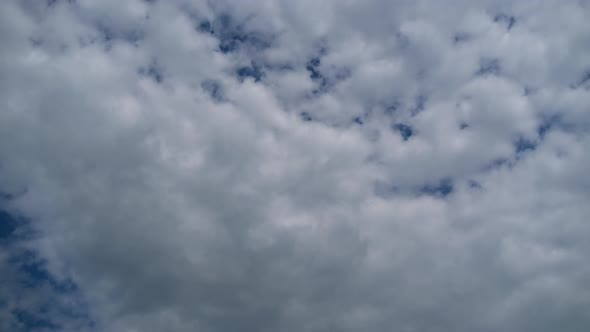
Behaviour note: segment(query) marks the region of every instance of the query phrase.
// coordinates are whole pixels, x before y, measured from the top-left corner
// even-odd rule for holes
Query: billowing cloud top
[[[0,7],[0,331],[183,331],[224,332],[237,331],[308,332],[359,331],[442,332],[493,331],[587,331],[590,324],[590,176],[590,5],[588,1],[406,0],[148,1],[62,1],[6,0]]]

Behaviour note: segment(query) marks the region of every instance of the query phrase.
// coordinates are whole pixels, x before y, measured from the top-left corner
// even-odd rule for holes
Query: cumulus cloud
[[[10,1],[3,2],[0,17],[0,244],[0,328],[17,331],[406,331],[585,331],[590,322],[590,271],[584,255],[588,252],[590,181],[585,171],[590,167],[590,114],[589,5],[587,1],[341,1],[99,1]]]

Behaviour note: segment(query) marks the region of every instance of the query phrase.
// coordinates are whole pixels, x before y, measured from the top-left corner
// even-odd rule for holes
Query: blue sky
[[[421,0],[179,1],[8,1],[0,12],[0,218],[0,331],[281,331],[424,331],[585,331],[590,324],[590,272],[585,259],[589,249],[590,147],[590,26],[588,1]]]
[[[75,282],[67,277],[59,277],[48,270],[47,261],[43,256],[31,243],[38,236],[31,226],[31,222],[19,216],[13,211],[0,209],[0,249],[2,253],[0,264],[2,275],[0,279],[0,307],[3,322],[2,328],[8,331],[57,331],[78,328],[83,329],[93,327],[94,323],[85,307],[83,296],[79,291]],[[5,196],[0,203],[4,208],[12,198]]]

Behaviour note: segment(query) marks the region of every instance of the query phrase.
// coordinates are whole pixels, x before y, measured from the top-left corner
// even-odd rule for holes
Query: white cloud
[[[6,2],[1,12],[0,89],[0,191],[25,193],[7,202],[9,209],[29,218],[41,237],[27,245],[34,246],[52,274],[69,276],[84,294],[95,329],[107,331],[383,331],[449,331],[552,330],[585,331],[590,300],[584,254],[588,249],[588,166],[588,86],[584,79],[590,67],[586,41],[590,36],[586,2],[454,1],[453,6],[432,1],[274,1],[137,1],[122,5],[115,1]],[[34,311],[36,306],[16,303],[15,295],[0,288],[9,306],[0,307],[2,320],[18,320],[11,308],[17,306]],[[54,317],[61,329],[80,329],[79,322],[67,323],[68,317]],[[16,248],[0,247],[0,257],[8,257]],[[35,294],[35,298],[50,298],[52,289]],[[405,139],[399,132],[399,123],[408,126]]]

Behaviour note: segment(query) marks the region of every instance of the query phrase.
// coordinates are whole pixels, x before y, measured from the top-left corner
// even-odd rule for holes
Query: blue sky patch
[[[501,68],[500,61],[497,59],[493,59],[485,58],[480,60],[480,64],[479,68],[475,74],[476,76],[493,75],[499,75],[501,70]]]
[[[267,36],[262,33],[255,31],[248,31],[242,23],[236,22],[234,18],[228,14],[221,14],[212,21],[202,21],[198,24],[196,29],[201,32],[210,34],[216,37],[219,42],[219,51],[223,53],[233,53],[245,49],[259,51],[269,48],[272,44],[272,36]]]
[[[471,179],[469,181],[468,179],[468,184],[469,188],[476,189],[482,189],[482,186],[478,181]]]
[[[6,212],[0,210],[0,240],[8,238],[13,234],[17,227],[17,221],[13,218]]]
[[[46,262],[40,254],[23,246],[28,241],[33,240],[34,234],[31,223],[23,218],[13,216],[10,212],[0,209],[0,252],[7,255],[7,259],[0,263],[0,270],[11,278],[3,281],[11,283],[0,286],[7,287],[12,291],[3,294],[9,297],[0,299],[0,310],[10,307],[9,320],[0,326],[10,326],[11,331],[24,332],[41,330],[46,331],[60,331],[64,329],[58,321],[64,318],[70,318],[76,320],[81,326],[91,326],[88,310],[81,301],[82,295],[75,282],[70,279],[60,280],[50,273],[46,266]],[[38,291],[42,294],[48,293],[42,297],[37,296]]]
[[[561,125],[561,116],[558,114],[553,114],[553,115],[546,117],[542,121],[537,130],[538,135],[540,139],[544,139],[547,133],[552,130],[556,127]]]
[[[397,112],[400,108],[400,104],[398,101],[394,101],[384,109],[384,114],[390,116]]]
[[[310,73],[310,77],[313,81],[318,80],[323,77],[319,71],[319,67],[321,63],[321,61],[319,57],[315,57],[308,61],[306,65],[306,70]]]
[[[301,112],[300,115],[301,120],[305,122],[311,122],[313,119],[311,115],[307,112]]]
[[[264,75],[264,72],[263,72],[261,67],[255,63],[254,62],[249,66],[244,66],[240,67],[236,70],[236,74],[240,82],[248,78],[253,78],[255,82],[257,82],[261,80]]]
[[[516,23],[517,21],[515,17],[511,15],[510,15],[502,13],[495,15],[493,21],[497,23],[505,25],[505,26],[508,31],[512,29]]]
[[[198,30],[201,32],[207,33],[214,34],[214,31],[212,25],[209,21],[202,21],[198,26]]]
[[[317,94],[325,91],[327,87],[328,83],[328,79],[321,73],[319,68],[321,64],[321,61],[319,57],[313,57],[307,62],[305,67],[309,74],[310,79],[318,84],[318,88],[314,89],[313,94]]]
[[[535,142],[527,139],[521,136],[522,137],[518,137],[516,141],[514,142],[515,152],[518,154],[534,150],[538,144]]]
[[[454,185],[452,180],[448,178],[445,178],[434,184],[428,184],[421,187],[419,191],[421,194],[428,195],[436,196],[445,197],[451,194],[454,190]]]
[[[138,71],[139,74],[150,78],[155,82],[159,84],[163,82],[164,78],[164,75],[163,70],[156,60],[153,60],[151,63],[144,67],[141,67]]]
[[[412,127],[406,124],[402,123],[397,123],[392,126],[393,129],[399,133],[404,141],[408,141],[414,134]]]

